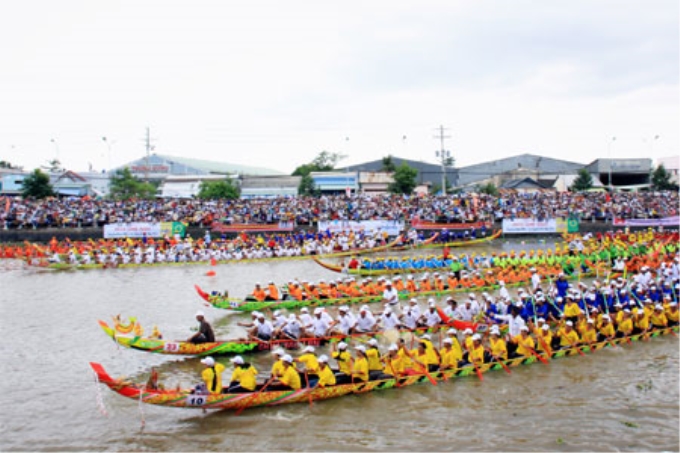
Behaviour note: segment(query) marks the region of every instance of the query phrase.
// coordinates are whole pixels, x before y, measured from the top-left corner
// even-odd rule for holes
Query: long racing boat
[[[99,320],[99,324],[105,333],[118,345],[132,349],[159,354],[197,356],[242,354],[266,351],[281,348],[294,350],[306,345],[317,346],[346,339],[362,340],[369,337],[378,338],[386,338],[392,341],[401,333],[412,332],[405,329],[397,330],[379,331],[346,335],[338,335],[322,337],[313,337],[294,339],[283,339],[266,341],[237,339],[197,344],[184,341],[172,341],[135,335],[121,334],[111,327],[104,321]],[[453,327],[460,330],[469,329],[482,332],[486,330],[486,324],[467,322],[456,320],[451,320],[437,328],[429,329],[424,327],[415,329],[412,333],[420,334],[425,332],[434,333]]]
[[[539,361],[549,364],[548,360],[579,355],[608,348],[619,347],[629,343],[670,334],[677,336],[678,326],[651,331],[647,333],[614,339],[609,341],[551,351],[550,355],[544,352],[524,357],[519,357],[499,362],[484,363],[476,366],[471,365],[423,374],[418,374],[323,387],[303,387],[297,390],[267,390],[266,385],[258,387],[256,391],[245,393],[202,394],[188,388],[182,389],[152,389],[143,384],[137,384],[121,378],[117,379],[110,376],[101,364],[92,362],[90,364],[98,381],[117,393],[136,402],[170,407],[230,410],[239,412],[248,408],[275,406],[294,403],[310,403],[351,394],[361,394],[373,391],[407,387],[414,385],[431,383],[435,385],[454,378],[478,376],[481,380],[483,373],[502,370],[535,363]]]

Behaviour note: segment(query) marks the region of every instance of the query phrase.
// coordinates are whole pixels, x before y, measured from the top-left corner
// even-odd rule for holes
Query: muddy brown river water
[[[119,348],[101,332],[96,319],[110,320],[112,315],[136,316],[148,332],[155,323],[169,340],[189,337],[197,309],[204,309],[219,338],[224,339],[244,334],[236,322],[249,316],[204,306],[192,287],[195,282],[207,289],[229,289],[232,295],[246,295],[257,281],[336,277],[310,260],[217,266],[215,278],[204,275],[210,267],[199,265],[122,270],[50,272],[27,268],[19,261],[0,261],[0,309],[2,374],[0,398],[0,451],[63,451],[204,451],[320,450],[349,451],[679,451],[679,345],[677,337],[668,336],[613,349],[513,369],[511,375],[498,371],[486,374],[482,383],[475,377],[353,396],[313,403],[247,410],[238,416],[225,412],[142,406],[95,384],[88,362],[101,362],[113,375],[145,380],[151,366],[157,366],[166,385],[195,385],[202,368],[198,359],[155,355]],[[498,241],[491,246],[476,248],[475,252],[545,246],[544,242],[526,243]],[[271,364],[268,354],[248,356],[264,374]]]

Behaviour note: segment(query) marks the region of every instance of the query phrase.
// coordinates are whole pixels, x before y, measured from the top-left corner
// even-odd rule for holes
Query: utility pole
[[[435,135],[434,138],[440,140],[440,150],[436,150],[436,156],[440,159],[442,175],[441,176],[442,181],[441,185],[442,189],[442,194],[446,196],[446,163],[451,157],[450,151],[445,150],[444,144],[444,140],[452,137],[449,135],[445,135],[445,131],[448,130],[441,125],[438,129],[440,135]]]
[[[145,169],[145,181],[149,183],[149,162],[150,152],[152,148],[151,143],[150,132],[150,128],[146,126],[145,149],[146,147]]]

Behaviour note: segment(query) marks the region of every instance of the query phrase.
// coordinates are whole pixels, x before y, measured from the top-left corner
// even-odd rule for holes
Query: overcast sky
[[[447,127],[446,147],[461,166],[523,153],[532,153],[584,163],[605,157],[662,157],[678,155],[680,117],[678,0],[549,1],[523,0],[353,2],[283,1],[36,1],[2,2],[0,15],[0,158],[31,169],[58,155],[68,169],[109,168],[143,156],[145,127],[150,126],[156,153],[260,166],[288,172],[325,150],[347,154],[341,165],[355,164],[389,155],[435,163],[439,125]]]

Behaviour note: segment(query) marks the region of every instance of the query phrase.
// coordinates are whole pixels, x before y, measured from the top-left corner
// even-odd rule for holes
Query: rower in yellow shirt
[[[565,305],[564,311],[564,315],[568,320],[572,321],[572,323],[577,321],[577,316],[581,313],[581,309],[575,300],[573,296],[567,294],[567,301]]]
[[[231,377],[231,381],[227,391],[230,393],[241,393],[254,391],[257,385],[256,379],[258,373],[255,367],[250,364],[245,362],[241,356],[236,356],[230,360],[234,365],[234,369]]]
[[[651,323],[654,328],[664,328],[668,326],[668,319],[664,311],[664,307],[660,304],[656,304],[653,312],[650,318]]]
[[[650,327],[650,317],[644,309],[634,309],[635,313],[632,317],[633,325],[633,333],[636,334],[644,333],[648,331]]]
[[[457,352],[452,348],[453,340],[450,338],[445,338],[442,343],[443,343],[443,347],[440,352],[441,360],[440,366],[440,370],[452,369],[453,368],[458,368],[459,359],[457,357]]]
[[[354,360],[351,373],[352,380],[355,382],[360,381],[367,382],[369,379],[369,374],[368,361],[366,355],[366,349],[363,345],[355,346],[357,356]]]
[[[506,342],[502,339],[500,335],[500,331],[497,325],[495,325],[491,328],[489,342],[490,346],[490,354],[493,361],[504,361],[508,359],[508,354]]]
[[[680,321],[680,311],[676,302],[669,303],[665,313],[668,320],[668,326],[677,326]]]
[[[632,333],[634,328],[630,310],[625,308],[622,312],[623,313],[622,318],[618,325],[616,336],[620,338],[626,336],[630,336]]]
[[[522,356],[527,357],[533,355],[532,351],[535,350],[535,343],[533,339],[529,334],[529,328],[526,326],[522,326],[520,329],[520,334],[509,340],[518,345],[514,354],[517,356]]]
[[[271,371],[271,376],[278,377],[282,376],[285,369],[282,358],[285,354],[285,350],[278,348],[272,351],[272,355],[274,355],[276,359],[272,366]]]
[[[375,338],[371,338],[368,342],[369,347],[366,350],[366,356],[368,363],[369,375],[371,379],[377,379],[383,372],[383,365],[381,359],[380,352],[378,348],[378,342]]]
[[[559,329],[556,335],[560,338],[559,346],[561,349],[565,348],[574,347],[579,344],[580,340],[578,333],[574,330],[572,321],[566,321],[564,326]]]
[[[455,354],[453,358],[458,362],[462,361],[463,352],[460,344],[457,337],[457,330],[454,328],[450,328],[447,332],[447,337],[452,341],[451,347]]]
[[[543,324],[540,329],[535,334],[537,338],[537,345],[538,351],[547,353],[551,355],[552,351],[553,335],[548,324]]]
[[[218,362],[216,363],[212,357],[207,357],[201,360],[201,362],[205,367],[201,374],[202,378],[205,383],[207,390],[212,394],[218,394],[222,393],[222,380],[221,376],[225,369],[224,365]]]
[[[592,319],[588,319],[586,322],[586,327],[581,333],[581,342],[587,344],[591,346],[597,342],[597,331],[595,327],[595,321]]]
[[[301,387],[301,380],[298,372],[293,365],[293,358],[287,354],[282,357],[282,361],[284,365],[284,370],[283,375],[273,381],[272,389],[279,387],[285,389],[299,390]]]
[[[293,360],[297,363],[303,364],[308,375],[312,375],[316,376],[318,374],[319,366],[317,357],[314,353],[315,349],[313,346],[307,346],[302,350],[303,354]]]
[[[481,337],[479,334],[474,334],[472,337],[473,345],[467,353],[467,361],[472,364],[479,365],[483,364],[485,361],[486,352],[482,344]]]
[[[431,340],[430,334],[423,334],[419,340],[419,342],[425,346],[426,362],[428,366],[428,371],[433,372],[438,370],[440,361],[439,355]]]
[[[404,359],[404,355],[400,354],[401,350],[397,344],[391,344],[388,350],[388,354],[382,359],[386,362],[385,370],[387,373],[392,375],[398,378],[404,374],[406,368]]]
[[[317,387],[326,387],[336,385],[336,379],[334,374],[328,364],[328,357],[325,355],[321,355],[318,359],[319,369]]]
[[[336,360],[338,366],[338,370],[336,373],[336,378],[337,384],[343,384],[351,382],[352,362],[351,354],[347,350],[347,343],[343,342],[337,343],[337,351],[335,342],[332,345],[332,350],[331,357]]]
[[[598,336],[597,337],[598,341],[602,341],[611,340],[616,337],[616,333],[613,324],[611,323],[611,319],[609,315],[606,314],[601,317],[602,324],[599,328]]]

